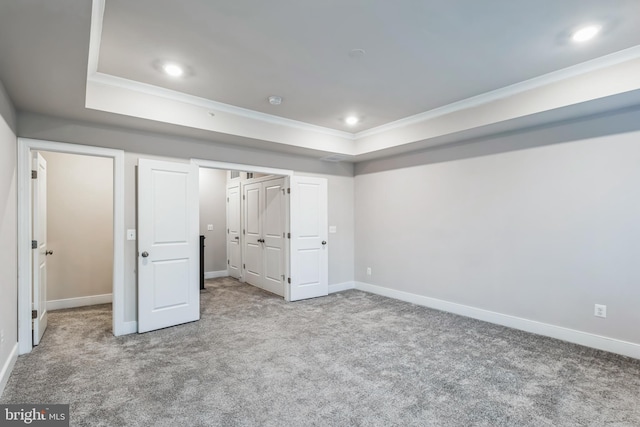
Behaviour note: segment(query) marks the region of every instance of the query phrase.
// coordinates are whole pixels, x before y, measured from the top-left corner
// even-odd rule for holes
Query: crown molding
[[[259,123],[283,127],[281,135],[287,135],[288,142],[284,142],[280,137],[271,136],[268,141],[298,146],[312,145],[314,149],[327,150],[323,137],[337,138],[345,142],[343,148],[350,154],[364,154],[378,150],[380,148],[370,148],[360,152],[356,143],[365,143],[368,138],[375,137],[393,143],[395,136],[400,135],[413,125],[426,125],[431,120],[454,113],[482,106],[491,109],[491,103],[519,95],[557,83],[640,58],[640,45],[635,46],[540,76],[468,98],[366,130],[356,133],[352,133],[260,112],[137,81],[103,73],[98,71],[100,47],[106,0],[93,0],[87,74],[87,106],[89,102],[89,88],[93,83],[108,88],[113,88],[143,95],[153,96],[207,110],[212,113],[222,113]],[[286,129],[307,132],[296,137]],[[247,137],[264,139],[254,134]],[[396,141],[396,145],[405,145],[405,142]],[[203,125],[202,129],[214,131]]]
[[[93,0],[91,13],[90,34],[88,58],[88,64],[87,75],[88,79],[97,72],[99,60],[99,52],[101,43],[101,39],[105,6],[105,0]]]
[[[222,112],[245,118],[282,126],[329,136],[337,137],[349,140],[354,140],[354,134],[346,132],[268,114],[223,103],[165,88],[153,85],[98,72],[88,77],[88,83],[95,83],[107,86],[122,88],[131,91],[163,98],[203,108],[215,113]]]
[[[632,60],[640,58],[640,44],[633,47],[616,52],[543,75],[462,100],[424,112],[394,121],[380,126],[356,133],[355,141],[379,134],[395,129],[426,121],[431,119],[455,112],[475,107],[548,85]]]

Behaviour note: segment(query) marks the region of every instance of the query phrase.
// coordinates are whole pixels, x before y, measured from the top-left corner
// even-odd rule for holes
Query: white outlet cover
[[[596,304],[595,303],[594,312],[594,316],[599,317],[606,318],[607,316],[607,309],[606,305]]]
[[[329,233],[337,233],[337,226],[329,226]]]
[[[127,232],[127,240],[136,240],[136,230],[134,229],[128,229]]]
[[[367,269],[367,275],[370,275],[368,276],[372,275],[372,270],[369,266]]]
[[[214,230],[213,229],[213,224],[208,224],[207,226],[207,230],[210,231]]]

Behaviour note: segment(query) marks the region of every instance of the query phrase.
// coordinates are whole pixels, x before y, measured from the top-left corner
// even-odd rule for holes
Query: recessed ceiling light
[[[268,98],[269,103],[272,105],[279,105],[281,104],[283,99],[279,96],[273,95]]]
[[[170,76],[175,77],[179,77],[183,75],[184,73],[184,69],[180,66],[174,63],[165,63],[162,67],[163,71]]]
[[[354,125],[358,123],[359,122],[359,118],[355,116],[349,116],[345,118],[345,123],[348,125]]]
[[[592,39],[601,31],[601,27],[597,25],[590,25],[581,28],[575,31],[572,36],[572,40],[579,43],[587,41]]]

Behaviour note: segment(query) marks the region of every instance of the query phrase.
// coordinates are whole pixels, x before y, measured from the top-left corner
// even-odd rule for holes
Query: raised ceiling
[[[104,14],[98,71],[132,80],[159,86],[248,109],[348,132],[362,131],[520,82],[640,44],[640,1],[564,0],[517,2],[510,0],[479,1],[475,0],[419,1],[355,0],[306,1],[292,0],[180,0],[107,0]],[[570,41],[570,32],[590,21],[604,25],[605,34],[586,45],[577,45]],[[184,78],[175,79],[158,72],[157,62],[165,60],[178,61],[190,70]],[[361,115],[362,121],[354,127],[347,126],[343,119],[350,114]],[[273,107],[266,100],[274,94],[284,97],[283,105]],[[365,56],[353,58],[348,53],[353,49],[364,49]]]
[[[156,131],[278,151],[287,151],[319,157],[335,154],[340,158],[356,161],[537,125],[550,123],[640,104],[640,0],[540,0],[533,2],[457,0],[400,1],[368,0],[307,2],[295,1],[135,0],[3,0],[0,4],[0,76],[18,110]],[[588,23],[602,24],[602,34],[586,44],[570,43],[572,30]],[[187,66],[187,76],[175,79],[161,73],[158,66],[167,59]],[[352,128],[342,121],[349,114],[356,114],[363,120]],[[283,105],[273,106],[266,101],[271,94],[284,97]],[[353,49],[364,49],[365,55],[353,58],[348,54]]]

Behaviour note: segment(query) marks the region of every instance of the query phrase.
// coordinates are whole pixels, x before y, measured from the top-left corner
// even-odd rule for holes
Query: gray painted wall
[[[0,333],[3,339],[0,345],[0,371],[2,373],[17,342],[17,156],[16,152],[17,146],[15,131],[15,115],[12,104],[1,81],[0,83],[0,225]],[[0,383],[0,394],[3,387]]]
[[[334,284],[353,281],[353,269],[349,266],[345,267],[343,263],[353,264],[353,234],[352,230],[353,204],[343,202],[353,198],[353,165],[348,163],[330,163],[303,157],[247,149],[197,140],[179,139],[168,136],[101,126],[32,114],[19,114],[18,119],[18,133],[22,137],[105,147],[125,150],[125,229],[136,228],[136,166],[139,158],[186,162],[192,157],[210,160],[296,170],[304,174],[312,174],[327,177],[329,189],[329,220],[335,219],[345,224],[344,233],[333,239],[329,260],[329,283]],[[125,321],[133,321],[137,318],[136,242],[125,241]]]
[[[47,227],[48,249],[54,252],[48,259],[47,284],[47,301],[107,294],[112,294],[113,262],[113,160],[109,158],[92,157],[61,153],[41,152],[47,163]]]
[[[227,269],[226,238],[226,194],[227,172],[226,170],[200,168],[199,190],[200,198],[200,234],[205,236],[205,272],[223,271]],[[207,224],[213,225],[213,230],[207,230]]]
[[[640,186],[640,131],[631,132],[484,156],[402,167],[402,159],[390,159],[386,165],[381,161],[360,165],[355,181],[355,204],[356,280],[398,290],[640,344],[640,285]],[[608,317],[604,319],[593,316],[595,303],[608,305]],[[555,128],[557,138],[571,134],[569,125]],[[372,267],[372,276],[367,276],[366,267]],[[506,141],[489,141],[489,145],[501,143]],[[534,140],[535,133],[524,137]],[[412,163],[408,155],[403,161]]]

